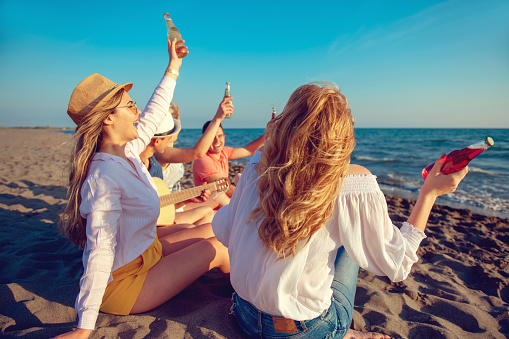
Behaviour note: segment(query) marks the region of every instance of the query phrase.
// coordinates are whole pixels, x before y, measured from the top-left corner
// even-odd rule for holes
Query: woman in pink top
[[[74,90],[69,103],[68,113],[77,126],[74,138],[75,143],[70,162],[70,186],[68,190],[69,201],[61,220],[61,230],[73,244],[84,249],[83,256],[84,270],[75,306],[79,320],[77,329],[60,336],[62,337],[87,338],[94,329],[99,310],[107,313],[123,315],[139,313],[153,309],[170,299],[207,271],[215,267],[224,272],[229,272],[229,261],[226,248],[217,241],[209,224],[187,229],[171,227],[156,229],[160,201],[154,183],[139,156],[153,136],[159,124],[168,112],[182,60],[177,57],[174,42],[168,41],[169,64],[159,85],[154,92],[142,116],[128,93],[133,83],[118,85],[98,74],[93,74],[81,82]],[[177,133],[181,125],[174,119],[172,133]]]

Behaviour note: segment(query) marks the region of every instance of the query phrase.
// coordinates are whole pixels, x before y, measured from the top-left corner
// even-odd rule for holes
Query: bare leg
[[[197,207],[193,209],[182,211],[184,212],[176,212],[175,217],[175,222],[178,224],[185,223],[199,225],[211,222],[215,214],[211,207],[204,206],[200,206],[202,207]]]
[[[186,229],[194,228],[196,226],[193,224],[173,224],[175,225],[159,226],[158,225],[156,232],[159,239],[161,239],[171,234],[179,232]]]
[[[211,224],[210,223],[197,226],[191,224],[191,228],[171,233],[167,236],[159,238],[162,245],[163,257],[173,253],[177,252],[183,249],[200,241],[214,237]]]
[[[204,206],[209,207],[213,209],[219,206],[219,204],[218,202],[214,200],[209,196],[209,198],[204,202],[197,203],[193,202],[188,202],[184,207],[184,209],[185,211],[193,209],[198,207],[202,207]]]
[[[228,273],[230,268],[227,248],[225,247],[215,238],[200,240],[178,251],[165,256],[149,271],[137,300],[131,311],[131,314],[146,312],[162,304],[183,290],[204,273],[217,266],[223,273]],[[178,234],[182,240],[185,233],[191,233],[197,229],[195,228],[179,232],[166,238],[172,237]],[[191,239],[196,239],[195,235],[191,235]]]
[[[390,336],[372,332],[360,332],[355,330],[349,329],[349,330],[344,337],[344,339],[391,339],[391,337]]]

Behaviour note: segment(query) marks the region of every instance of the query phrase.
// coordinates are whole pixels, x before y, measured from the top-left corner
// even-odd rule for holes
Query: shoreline
[[[509,219],[509,211],[506,212],[498,210],[490,210],[470,204],[459,202],[449,200],[447,197],[438,197],[435,203],[435,205],[445,206],[463,210],[464,209],[469,210],[473,213],[477,214],[505,219]],[[380,183],[380,187],[385,196],[398,197],[407,199],[416,200],[418,196],[418,191],[415,191],[394,186],[390,186]],[[34,130],[44,130],[70,134],[69,131],[73,132],[75,128],[65,127],[38,126],[34,127],[0,127],[0,130],[4,129],[25,130],[23,129]],[[237,160],[233,160],[229,162],[230,166],[234,171],[230,173],[230,179],[235,175],[231,173],[241,172],[245,165]],[[189,188],[193,187],[193,181],[185,187]],[[401,129],[423,129],[421,128],[398,128]],[[381,128],[384,129],[399,129],[397,128]],[[435,128],[439,130],[444,128]],[[502,130],[506,128],[498,128]],[[363,128],[366,129],[373,129],[371,128]],[[479,129],[486,129],[484,128],[476,128]],[[192,171],[191,173],[191,179],[192,177]]]
[[[472,215],[477,215],[487,217],[494,217],[509,221],[509,213],[504,213],[496,211],[491,211],[464,204],[451,202],[439,197],[435,203],[435,207],[445,207],[456,210],[465,211]],[[381,189],[389,203],[389,200],[407,199],[413,206],[419,193],[416,193],[401,189],[392,187],[391,188],[381,187]],[[185,163],[185,174],[181,183],[182,185],[182,189],[186,189],[194,187],[194,182],[192,174],[192,163]],[[243,170],[244,166],[229,162],[229,179],[233,182],[235,175]]]
[[[414,265],[409,277],[402,282],[392,283],[385,277],[379,277],[361,269],[358,280],[352,326],[355,330],[381,332],[395,338],[507,338],[509,334],[509,219],[480,215],[468,210],[435,205],[431,213],[426,231],[427,238],[423,240],[417,254],[421,258]],[[74,301],[79,290],[79,282],[83,269],[81,260],[82,252],[59,235],[57,229],[58,214],[66,204],[66,188],[67,176],[65,169],[68,159],[70,134],[43,129],[0,129],[0,216],[3,222],[0,226],[0,321],[1,335],[10,338],[22,337],[35,338],[56,336],[76,327],[76,315]],[[100,313],[92,338],[108,337],[155,338],[241,338],[242,333],[233,316],[229,314],[233,289],[226,278],[214,278],[204,275],[172,299],[153,310],[139,315],[119,316]],[[399,197],[386,196],[390,217],[396,226],[406,220],[415,200]],[[186,170],[184,185],[192,185],[192,176]],[[241,169],[232,166],[230,175]]]

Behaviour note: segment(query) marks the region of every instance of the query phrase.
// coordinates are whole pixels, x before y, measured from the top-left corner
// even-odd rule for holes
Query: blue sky
[[[224,122],[225,128],[262,128],[270,117],[272,105],[281,111],[289,96],[300,85],[314,81],[331,81],[338,84],[348,99],[358,127],[392,127],[509,128],[509,4],[508,0],[470,1],[250,1],[226,2],[204,1],[44,1],[0,0],[0,126],[74,126],[66,112],[69,98],[75,86],[89,74],[97,72],[118,83],[134,82],[130,95],[143,108],[167,66],[166,31],[163,14],[168,11],[182,33],[190,52],[183,62],[174,98],[181,108],[183,128],[198,128],[213,116],[224,93],[224,83],[229,80],[235,107],[234,118]]]

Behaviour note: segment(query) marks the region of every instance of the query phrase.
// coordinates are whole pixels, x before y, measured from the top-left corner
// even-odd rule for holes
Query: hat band
[[[154,137],[163,137],[173,134],[175,131],[176,127],[174,124],[174,127],[170,130],[162,133],[158,133],[154,134]]]

